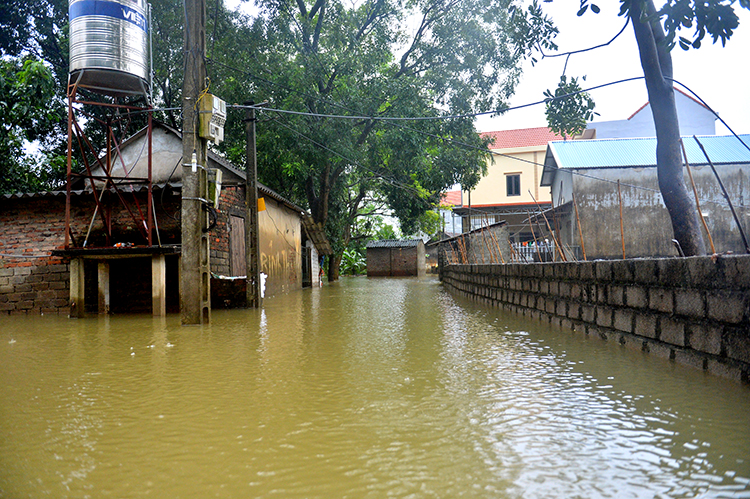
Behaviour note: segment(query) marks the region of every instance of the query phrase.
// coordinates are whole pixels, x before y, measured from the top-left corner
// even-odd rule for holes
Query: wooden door
[[[247,273],[245,249],[245,219],[234,215],[230,215],[230,269],[232,276],[245,276]]]

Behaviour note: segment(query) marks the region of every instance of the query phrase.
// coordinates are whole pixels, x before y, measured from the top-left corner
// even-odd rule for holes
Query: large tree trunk
[[[334,282],[339,280],[340,272],[340,266],[342,259],[342,253],[336,253],[330,256],[328,260],[328,282]]]
[[[672,78],[672,60],[664,39],[664,33],[658,19],[654,17],[642,19],[639,1],[632,1],[630,13],[646,83],[656,131],[657,143],[656,157],[659,186],[666,207],[669,213],[675,238],[679,243],[686,256],[702,255],[706,253],[696,207],[688,195],[685,184],[680,144],[680,134]],[[647,0],[646,5],[649,17],[656,12],[652,0]]]

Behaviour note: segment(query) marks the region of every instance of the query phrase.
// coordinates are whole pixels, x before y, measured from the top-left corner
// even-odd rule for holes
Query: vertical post
[[[618,178],[617,182],[618,196],[619,205],[620,221],[621,236],[622,250],[623,260],[626,259],[625,245],[624,234],[623,211],[622,199],[621,192],[620,180]]]
[[[206,78],[205,55],[205,0],[185,0],[187,20],[184,39],[185,69],[183,88],[183,147],[181,227],[180,298],[181,320],[183,325],[210,323],[209,239],[206,232],[207,224],[207,214],[203,208],[207,191],[207,176],[205,166],[207,162],[207,141],[198,136],[199,121],[198,108],[198,98],[205,86]],[[195,153],[195,169],[192,160]]]
[[[152,112],[149,108],[148,115],[147,131],[148,151],[148,168],[147,199],[148,203],[147,212],[147,221],[146,225],[147,235],[147,242],[148,246],[153,246],[153,226],[155,214],[153,208],[152,170],[152,131],[153,127]]]
[[[246,149],[246,222],[245,226],[247,283],[246,291],[247,307],[252,308],[260,308],[260,283],[258,206],[257,183],[257,164],[255,127],[256,117],[254,108],[247,108],[245,120],[247,140]],[[254,102],[249,102],[245,105],[253,106]]]
[[[72,148],[73,118],[74,120],[72,102],[75,97],[77,86],[69,86],[68,91],[68,123],[67,146],[66,169],[66,196],[65,219],[64,249],[69,249],[71,241],[70,236],[71,194],[72,168]]]
[[[166,316],[166,259],[165,255],[161,254],[152,256],[152,312],[153,316]]]
[[[111,298],[110,297],[110,267],[107,260],[98,261],[98,313],[101,315],[108,315],[110,311]]]
[[[82,318],[85,314],[85,283],[84,262],[83,258],[72,258],[70,262],[70,318]]]

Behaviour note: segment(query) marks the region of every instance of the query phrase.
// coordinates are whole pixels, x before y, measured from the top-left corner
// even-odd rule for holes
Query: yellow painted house
[[[507,221],[510,237],[513,242],[520,242],[532,240],[533,236],[527,221],[529,214],[553,206],[549,187],[540,187],[540,182],[548,141],[563,139],[546,127],[533,128],[490,132],[480,134],[493,140],[488,146],[493,154],[487,165],[487,175],[483,177],[474,189],[462,191],[462,206],[454,208],[454,212],[462,217],[464,232],[499,221]]]

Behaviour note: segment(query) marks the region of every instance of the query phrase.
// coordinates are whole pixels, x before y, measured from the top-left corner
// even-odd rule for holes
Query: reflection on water
[[[0,317],[0,497],[217,497],[350,498],[415,497],[559,498],[750,497],[750,389],[653,357],[455,299],[434,280],[352,278],[335,285],[266,300],[264,310],[215,311],[210,327],[181,327],[178,318],[116,317],[74,320],[58,317]]]

